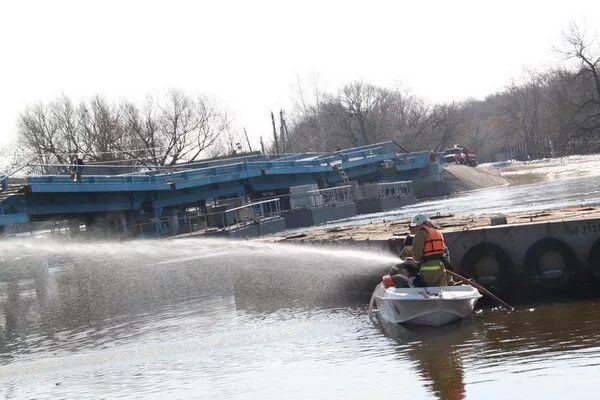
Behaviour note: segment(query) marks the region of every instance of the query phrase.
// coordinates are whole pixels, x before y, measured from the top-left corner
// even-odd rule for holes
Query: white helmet
[[[408,225],[411,227],[415,227],[423,224],[429,220],[428,216],[424,214],[418,214],[414,216],[410,224]]]

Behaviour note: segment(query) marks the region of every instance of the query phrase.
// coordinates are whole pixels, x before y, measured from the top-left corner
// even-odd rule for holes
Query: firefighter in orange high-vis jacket
[[[410,228],[415,230],[415,236],[413,241],[412,254],[414,261],[419,265],[419,269],[422,280],[427,286],[447,286],[451,281],[447,276],[445,266],[449,259],[448,252],[443,235],[436,225],[434,225],[425,214],[418,214],[412,220],[410,224]]]

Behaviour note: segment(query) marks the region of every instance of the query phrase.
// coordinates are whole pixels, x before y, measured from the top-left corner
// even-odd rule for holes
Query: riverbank
[[[561,179],[575,178],[589,176],[600,176],[600,154],[592,154],[590,155],[578,155],[556,158],[551,158],[527,161],[511,161],[481,164],[478,168],[498,174],[508,180],[513,184],[529,183],[544,180],[551,181]]]
[[[454,164],[445,165],[442,175],[443,181],[447,184],[450,194],[459,193],[465,191],[481,189],[507,185],[511,182],[502,176],[498,171],[488,168],[480,168]]]
[[[521,185],[544,181],[550,181],[590,176],[600,176],[600,154],[591,155],[575,155],[566,157],[543,159],[528,161],[517,161],[513,160],[502,162],[482,164],[475,168],[462,165],[448,164],[442,174],[443,179],[448,185],[450,193],[459,193],[465,191],[496,187],[504,185]]]

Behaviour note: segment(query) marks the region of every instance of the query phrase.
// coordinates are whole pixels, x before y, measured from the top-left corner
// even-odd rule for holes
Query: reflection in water
[[[445,399],[465,399],[471,388],[479,384],[510,379],[510,375],[521,374],[539,376],[552,376],[550,371],[558,366],[566,369],[575,368],[593,368],[593,376],[600,370],[600,311],[593,301],[560,304],[547,304],[535,309],[523,309],[513,313],[506,313],[499,310],[488,310],[462,322],[439,328],[398,326],[381,321],[381,328],[387,336],[396,340],[400,351],[405,352],[416,362],[415,367],[419,374],[436,398]],[[536,388],[529,393],[520,388],[520,394],[525,398],[546,398],[547,389]],[[568,393],[568,380],[564,386],[549,378],[547,383],[555,388],[554,396],[558,393]],[[486,393],[485,398],[505,398],[501,393],[492,394]],[[469,370],[471,377],[470,382],[465,380],[465,367]],[[401,345],[410,344],[408,350]],[[589,379],[596,379],[590,374]]]
[[[309,247],[287,246],[220,240],[183,240],[168,242],[142,242],[121,244],[51,243],[42,244],[28,241],[2,243],[6,261],[13,254],[29,253],[30,257],[20,256],[19,262],[23,264],[22,280],[18,276],[19,266],[4,264],[14,271],[4,284],[4,338],[13,338],[10,349],[0,349],[2,356],[12,358],[19,354],[30,354],[39,350],[46,351],[55,344],[71,346],[72,341],[56,341],[55,331],[74,331],[90,327],[105,334],[105,328],[113,325],[120,320],[135,317],[129,324],[135,324],[135,318],[155,312],[163,312],[173,305],[190,300],[203,302],[234,296],[238,305],[246,304],[250,308],[268,306],[274,311],[287,306],[313,304],[317,301],[333,301],[339,303],[350,293],[361,288],[353,284],[368,282],[379,275],[396,260],[392,255],[368,253],[342,249],[331,251]],[[110,329],[109,335],[123,333],[117,329]],[[32,340],[32,334],[43,334]],[[372,286],[363,284],[369,291]]]
[[[547,304],[511,313],[488,309],[479,312],[470,320],[440,328],[372,324],[367,315],[368,290],[375,285],[369,280],[384,273],[394,259],[387,255],[342,249],[331,250],[257,243],[191,239],[178,241],[116,244],[12,241],[0,243],[3,256],[0,289],[0,395],[9,399],[50,398],[233,398],[371,398],[378,393],[393,393],[396,397],[452,399],[513,397],[509,384],[530,383],[519,387],[520,398],[539,399],[572,393],[565,381],[577,379],[579,391],[592,391],[600,363],[600,308],[592,301]],[[8,264],[19,255],[19,264]],[[555,384],[551,394],[545,386]]]
[[[440,327],[412,326],[403,326],[380,321],[382,330],[388,337],[396,339],[399,344],[410,343],[410,347],[407,351],[411,359],[415,361],[416,368],[418,373],[432,394],[441,399],[464,399],[466,394],[460,349],[456,344],[469,339],[476,331],[477,325],[471,318],[463,321]],[[400,345],[401,351],[406,351]]]

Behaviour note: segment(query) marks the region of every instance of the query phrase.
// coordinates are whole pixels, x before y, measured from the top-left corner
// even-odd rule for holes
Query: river
[[[209,239],[112,243],[16,239],[0,242],[0,262],[2,269],[0,320],[0,396],[7,399],[88,399],[111,398],[178,399],[359,399],[385,397],[421,399],[545,399],[584,395],[591,399],[600,387],[600,306],[596,299],[571,299],[556,303],[522,304],[513,314],[485,306],[464,322],[440,328],[406,328],[369,320],[368,293],[354,292],[352,282],[385,271],[396,258],[386,253]]]
[[[376,222],[397,220],[410,218],[416,214],[423,213],[430,215],[450,213],[466,215],[487,215],[514,212],[534,212],[572,207],[600,206],[600,179],[600,175],[573,177],[545,181],[541,181],[523,185],[507,186],[476,190],[460,193],[450,196],[422,201],[394,210],[377,213],[361,215],[316,226],[298,229],[288,230],[286,234],[293,234],[306,231],[324,229],[339,226],[351,226],[364,225]],[[600,163],[597,170],[600,172]]]

